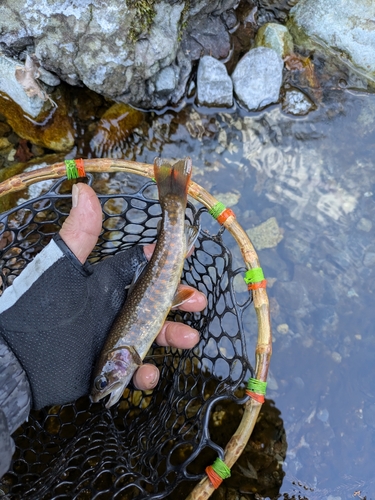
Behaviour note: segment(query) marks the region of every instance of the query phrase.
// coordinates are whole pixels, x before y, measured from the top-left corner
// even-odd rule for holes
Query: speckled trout
[[[181,304],[190,298],[194,292],[190,290],[179,291],[178,288],[186,255],[194,243],[198,231],[196,227],[185,225],[185,215],[188,185],[191,177],[192,163],[189,157],[171,166],[157,158],[154,163],[154,174],[158,188],[162,217],[155,249],[151,258],[131,288],[125,303],[112,326],[94,372],[94,379],[91,395],[92,401],[96,402],[110,394],[105,407],[109,408],[119,400],[137,368],[141,365],[154,340],[161,329],[171,308]]]

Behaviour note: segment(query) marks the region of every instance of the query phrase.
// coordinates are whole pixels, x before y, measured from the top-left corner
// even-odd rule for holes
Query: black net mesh
[[[213,236],[203,226],[193,255],[186,261],[182,281],[199,289],[208,296],[208,308],[201,313],[175,313],[174,320],[188,323],[200,332],[201,340],[194,349],[185,351],[155,346],[152,351],[160,356],[153,359],[161,371],[161,380],[156,389],[148,392],[126,389],[120,403],[108,411],[102,403],[91,404],[87,396],[71,404],[32,412],[28,421],[15,434],[16,450],[11,471],[0,480],[0,488],[12,499],[106,499],[185,498],[188,490],[184,489],[178,497],[175,488],[182,482],[199,480],[204,474],[204,468],[222,453],[227,440],[217,432],[218,406],[226,400],[242,403],[243,387],[252,371],[247,357],[242,326],[243,313],[249,306],[250,296],[240,305],[236,299],[233,283],[237,275],[243,273],[243,269],[232,270],[232,256],[224,245],[220,232]],[[60,228],[71,208],[70,183],[60,179],[48,192],[1,215],[0,223],[1,275],[2,289],[11,284],[13,280]],[[90,258],[94,262],[135,244],[145,244],[155,241],[161,211],[154,183],[149,183],[127,194],[99,194],[104,213],[103,232]],[[189,203],[186,217],[194,223],[207,218],[205,209],[197,210]]]

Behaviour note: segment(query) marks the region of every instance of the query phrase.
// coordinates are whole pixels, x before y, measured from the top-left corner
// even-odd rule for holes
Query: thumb
[[[97,242],[102,226],[102,211],[100,203],[93,189],[88,185],[81,183],[73,184],[72,191],[72,208],[60,231],[60,236],[81,263],[84,263]]]

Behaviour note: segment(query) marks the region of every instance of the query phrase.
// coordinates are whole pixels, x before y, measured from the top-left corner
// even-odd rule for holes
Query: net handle
[[[269,309],[269,303],[266,288],[252,288],[254,306],[258,323],[258,334],[255,352],[255,379],[266,383],[272,350],[272,338]],[[252,433],[260,411],[262,402],[250,397],[244,406],[244,412],[239,426],[225,447],[224,456],[224,462],[230,469],[242,453]],[[60,178],[66,175],[66,163],[61,162],[29,172],[25,172],[14,176],[0,183],[0,197],[25,189],[30,185],[40,181]],[[126,172],[150,178],[154,176],[153,165],[149,164],[121,159],[86,159],[84,163],[85,172],[101,173]],[[249,238],[236,219],[233,213],[229,210],[225,220],[219,221],[232,235],[239,247],[247,269],[251,270],[260,268],[258,256]],[[221,203],[196,182],[190,181],[188,194],[211,211]],[[185,500],[203,500],[209,498],[216,489],[206,475],[195,487]]]

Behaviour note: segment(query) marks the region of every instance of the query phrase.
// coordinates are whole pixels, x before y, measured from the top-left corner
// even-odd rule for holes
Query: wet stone
[[[283,62],[280,56],[272,49],[264,47],[259,47],[251,50],[239,61],[232,75],[233,82],[235,93],[240,103],[249,110],[256,110],[278,101],[282,80]]]
[[[319,41],[320,47],[328,47],[329,51],[335,51],[342,62],[358,68],[361,73],[365,74],[373,81],[375,73],[375,53],[373,49],[375,42],[375,32],[372,25],[375,14],[375,3],[371,0],[324,0],[301,0],[291,9],[288,23],[288,27],[292,34],[296,44],[306,46],[310,48]]]
[[[283,100],[282,107],[285,112],[291,114],[300,116],[305,115],[313,108],[313,104],[307,96],[301,92],[297,90],[292,90],[286,92]]]
[[[363,265],[367,267],[374,267],[375,265],[375,249],[371,249],[365,253],[363,261]]]
[[[197,76],[198,98],[198,103],[202,105],[215,106],[232,106],[233,102],[233,86],[232,81],[228,74],[224,64],[211,56],[205,56],[200,59]]]
[[[357,225],[357,229],[358,229],[365,232],[369,232],[372,228],[372,221],[366,218],[361,218],[358,223]]]
[[[284,282],[277,281],[274,285],[272,289],[275,293],[275,295],[281,307],[293,312],[296,315],[301,315],[306,312],[309,305],[309,299],[306,290],[302,284],[296,281]]]
[[[267,23],[260,27],[257,33],[255,40],[255,46],[258,47],[262,46],[270,48],[276,51],[280,57],[284,58],[287,55],[293,52],[293,40],[287,28],[281,24],[273,23]]]
[[[283,239],[283,235],[281,230],[278,225],[277,221],[275,217],[272,217],[266,221],[258,226],[254,228],[248,229],[246,232],[248,235],[254,246],[257,250],[261,250],[267,248],[272,248],[276,246]]]

